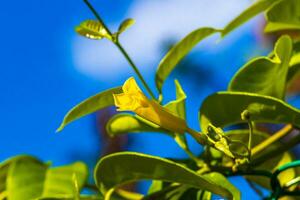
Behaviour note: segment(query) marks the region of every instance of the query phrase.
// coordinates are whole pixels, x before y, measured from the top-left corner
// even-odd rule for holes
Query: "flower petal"
[[[141,92],[141,90],[137,84],[134,78],[135,77],[130,77],[130,78],[126,80],[122,88],[124,93],[136,93]]]
[[[130,106],[132,102],[132,100],[130,96],[126,94],[122,93],[120,94],[113,94],[113,95],[115,106],[119,107],[121,109],[125,108],[130,107]]]

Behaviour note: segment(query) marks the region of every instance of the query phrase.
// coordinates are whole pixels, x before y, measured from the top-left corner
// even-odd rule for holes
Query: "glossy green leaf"
[[[200,189],[193,188],[186,185],[183,185],[179,187],[170,194],[168,194],[167,199],[174,200],[180,200],[193,199],[197,200],[197,193],[199,190]]]
[[[214,33],[218,32],[218,30],[211,28],[201,28],[192,32],[174,46],[169,51],[160,62],[157,70],[155,79],[157,88],[160,93],[162,92],[162,87],[164,82],[172,71],[182,58],[186,56],[192,49],[195,45],[197,45],[200,41]]]
[[[196,197],[198,197],[198,200],[211,200],[212,198],[212,193],[207,191],[200,191],[200,194]],[[182,200],[184,200],[183,198]]]
[[[124,32],[125,31],[135,23],[135,20],[133,19],[129,19],[131,18],[124,20],[120,25],[118,29],[118,34],[120,34]]]
[[[57,131],[61,131],[66,125],[82,117],[97,111],[109,106],[113,106],[114,105],[113,94],[122,92],[121,86],[116,88],[113,88],[100,93],[85,100],[74,107],[67,113],[63,120],[63,121]]]
[[[224,127],[228,125],[236,124],[246,122],[241,119],[241,113],[247,109],[250,115],[250,119],[255,122],[284,123],[290,123],[297,127],[300,127],[300,111],[281,100],[273,97],[260,95],[251,93],[239,92],[218,92],[207,97],[204,101],[201,107],[200,112],[200,123],[202,131],[206,131],[209,125],[212,124],[217,127]]]
[[[87,179],[88,174],[88,170],[86,165],[81,162],[77,162],[70,165],[63,166],[51,168],[47,170],[46,174],[46,178],[44,181],[43,193],[41,194],[44,196],[50,196],[54,195],[58,193],[63,194],[71,194],[75,192],[76,192],[76,187],[78,187],[78,193],[80,190],[84,185]]]
[[[152,199],[159,200],[180,200],[183,193],[187,191],[190,187],[185,185],[173,184],[174,185],[170,184],[169,185],[165,187],[151,193],[149,193],[141,200],[154,200]],[[163,182],[161,181],[155,181],[158,182]],[[153,182],[155,182],[154,180]]]
[[[232,188],[224,187],[224,183],[217,182],[215,179],[222,175],[207,175],[205,176],[199,175],[193,171],[181,165],[169,160],[158,157],[137,153],[125,152],[108,155],[102,158],[98,163],[95,169],[94,177],[95,177],[96,184],[104,194],[109,194],[116,188],[125,183],[147,179],[154,180],[161,180],[169,182],[174,182],[189,185],[200,189],[204,189],[231,199],[240,199],[240,193],[232,193]]]
[[[218,186],[221,186],[227,189],[232,195],[234,200],[235,199],[240,199],[240,192],[235,186],[230,183],[226,177],[219,173],[215,172],[210,172],[212,173],[207,173],[203,175],[202,176],[209,179],[215,181],[213,182],[218,183]],[[213,192],[214,191],[208,190],[209,191]]]
[[[12,163],[18,160],[34,160],[34,158],[30,156],[25,155],[21,155],[9,159],[1,163],[0,164],[0,197],[2,193],[2,195],[6,196],[7,194],[6,190],[7,186],[6,182],[7,180],[9,169]]]
[[[227,90],[232,91],[237,91],[255,93],[263,95],[272,96],[277,98],[284,99],[286,88],[286,80],[289,67],[289,64],[292,52],[292,39],[288,36],[282,36],[276,43],[274,50],[274,57],[271,59],[267,57],[263,57],[257,58],[251,61],[241,68],[235,75],[232,79]]]
[[[103,38],[104,37],[110,38],[110,37],[107,32],[103,26],[99,21],[93,20],[85,20],[85,21],[80,24],[80,25],[75,28],[76,32],[82,36],[86,37],[86,38],[98,40]]]
[[[152,199],[159,200],[206,200],[210,200],[212,195],[212,193],[210,192],[201,190],[185,185],[173,184],[175,185],[170,185],[146,196],[142,199],[145,200],[154,200]]]
[[[270,32],[288,30],[296,30],[300,31],[300,4],[299,0],[285,0],[273,6],[266,14],[267,24],[265,28],[265,32]]]
[[[78,162],[73,164],[60,167],[50,168],[49,169],[49,165],[45,164],[34,158],[29,156],[20,156],[11,159],[1,164],[0,169],[7,169],[1,177],[3,181],[1,183],[3,191],[0,192],[5,191],[7,199],[13,200],[28,199],[32,199],[44,197],[57,197],[59,194],[61,198],[62,195],[70,197],[76,196],[76,190],[75,183],[77,184],[78,190],[82,188],[87,178],[87,168],[85,164]]]
[[[151,194],[162,190],[164,186],[164,185],[163,181],[155,180],[153,180],[148,190],[147,194]]]
[[[34,200],[74,200],[74,198],[72,197],[45,197],[43,198],[38,198]],[[92,196],[88,196],[84,195],[86,196],[80,196],[80,200],[103,200],[103,197],[98,196],[94,195]],[[112,200],[114,200],[113,198]]]
[[[177,116],[183,119],[186,119],[186,106],[185,102],[187,97],[180,84],[178,80],[175,80],[176,94],[176,100],[171,101],[164,106],[166,108],[172,113]]]
[[[185,93],[182,88],[178,80],[175,80],[176,94],[176,100],[174,100],[168,103],[163,107],[165,107],[172,113],[177,116],[183,119],[186,119],[186,98],[187,98]],[[182,149],[188,150],[188,147],[185,135],[183,134],[178,133],[174,133],[174,136],[175,140]]]
[[[45,177],[46,172],[48,167],[39,161],[35,159],[21,159],[12,163],[9,170],[7,179],[6,184],[7,190],[7,194],[8,194],[7,198],[12,200],[27,199],[33,199],[42,196],[43,188],[43,184]]]
[[[238,16],[228,24],[226,26],[223,30],[222,32],[222,36],[224,36],[235,29],[239,26],[246,22],[257,15],[265,11],[270,8],[278,2],[282,1],[280,0],[261,0],[257,1],[251,6],[244,11]]]
[[[140,117],[125,113],[115,114],[106,124],[106,129],[108,133],[110,136],[114,136],[122,134],[132,133],[149,132],[167,132],[156,125],[150,122],[141,119]]]

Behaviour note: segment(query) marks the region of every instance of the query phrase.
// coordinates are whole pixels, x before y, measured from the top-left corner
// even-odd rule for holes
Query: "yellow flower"
[[[169,112],[168,110],[153,100],[148,99],[143,93],[137,84],[134,78],[132,77],[126,80],[122,88],[124,93],[118,94],[113,94],[114,101],[118,111],[131,111],[135,113],[141,117],[167,130],[178,133],[183,133],[187,130],[187,126],[185,121]]]

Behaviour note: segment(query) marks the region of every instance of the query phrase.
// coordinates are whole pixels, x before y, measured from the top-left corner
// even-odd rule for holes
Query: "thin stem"
[[[115,43],[115,44],[122,53],[135,72],[148,92],[153,99],[156,99],[153,92],[152,92],[150,88],[147,84],[142,75],[132,60],[129,56],[128,54],[120,43],[118,41],[116,42]]]
[[[84,2],[92,12],[97,19],[101,24],[106,31],[109,35],[112,35],[111,31],[109,29],[104,22],[98,13],[90,3],[88,0],[83,0]]]
[[[299,176],[297,177],[286,183],[285,183],[284,187],[287,188],[288,188],[296,184],[299,184],[300,182],[300,177]]]
[[[267,139],[265,140],[261,143],[256,146],[251,150],[251,154],[254,155],[260,152],[273,143],[279,140],[288,134],[293,130],[293,127],[290,123],[283,128],[271,136]]]
[[[124,56],[137,75],[138,77],[141,81],[147,91],[153,99],[156,99],[153,92],[152,92],[150,88],[147,84],[142,75],[128,54],[119,42],[118,40],[112,40],[112,41],[118,48]],[[112,33],[102,19],[98,13],[90,3],[88,0],[83,0],[84,2],[92,12],[97,19],[102,25],[103,27],[110,36],[114,35]]]
[[[272,151],[267,151],[267,152],[252,160],[250,164],[252,165],[250,166],[257,166],[268,160],[273,158],[286,151],[298,144],[299,144],[300,140],[300,134],[297,134],[299,135],[292,137],[294,138],[288,139],[290,140]]]
[[[250,151],[251,153],[252,143],[253,129],[253,121],[252,123],[249,119],[248,123],[249,129],[249,135],[248,144],[248,148]]]
[[[230,173],[228,176],[231,176],[244,175],[242,176],[246,175],[261,176],[267,177],[270,178],[272,177],[272,173],[268,171],[262,170],[248,170],[246,171],[239,171]]]

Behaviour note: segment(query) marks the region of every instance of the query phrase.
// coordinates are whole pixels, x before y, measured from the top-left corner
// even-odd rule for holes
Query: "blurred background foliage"
[[[0,91],[1,89],[0,108],[2,112],[0,117],[1,131],[0,160],[19,154],[30,154],[46,160],[51,160],[55,166],[81,160],[87,163],[92,168],[101,155],[125,149],[163,157],[181,158],[187,156],[171,139],[164,135],[146,133],[126,136],[110,139],[105,133],[104,123],[115,113],[114,109],[106,109],[77,121],[65,128],[63,133],[54,134],[63,116],[71,107],[86,98],[100,91],[122,84],[133,72],[117,49],[106,40],[92,41],[79,36],[74,32],[74,27],[87,18],[94,18],[82,1],[59,0],[45,1],[31,0],[27,1],[2,1],[0,9],[0,15],[2,19],[2,29],[0,33],[1,55]],[[186,1],[174,0],[140,0],[94,0],[92,2],[110,27],[115,31],[122,20],[129,17],[136,19],[136,24],[121,36],[121,41],[143,73],[150,85],[154,87],[153,77],[158,63],[172,45],[195,28],[206,26],[222,28],[232,19],[254,2],[250,0],[190,0]],[[199,130],[197,113],[203,99],[211,93],[226,89],[231,77],[246,61],[258,55],[266,55],[272,48],[275,36],[262,34],[265,22],[263,16],[259,15],[227,36],[222,42],[216,42],[217,35],[208,38],[194,49],[180,64],[165,83],[164,90],[174,91],[173,79],[178,78],[187,94],[187,115],[189,123],[194,128]],[[256,194],[248,188],[247,183],[238,178],[233,178],[233,182],[242,192],[247,191],[248,196],[255,198]],[[197,144],[190,140],[192,151],[201,152]],[[288,101],[297,107],[297,96],[291,96]],[[165,102],[173,98],[175,94],[166,93]]]

